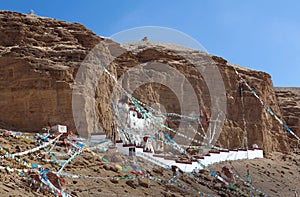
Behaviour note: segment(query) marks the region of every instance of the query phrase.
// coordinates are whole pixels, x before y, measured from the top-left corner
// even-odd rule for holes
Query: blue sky
[[[300,30],[300,1],[294,0],[283,1],[265,0],[189,0],[185,1],[179,0],[110,0],[104,1],[96,0],[84,1],[76,0],[68,1],[58,0],[46,1],[30,0],[24,1],[16,0],[0,1],[0,8],[3,10],[10,10],[24,13],[28,13],[30,9],[33,9],[37,15],[50,17],[71,22],[77,22],[81,23],[99,35],[106,36],[110,36],[120,31],[135,27],[144,26],[162,26],[176,29],[185,33],[196,39],[206,48],[209,53],[220,56],[233,63],[254,69],[264,71],[271,74],[275,86],[285,86],[300,87],[300,81]]]

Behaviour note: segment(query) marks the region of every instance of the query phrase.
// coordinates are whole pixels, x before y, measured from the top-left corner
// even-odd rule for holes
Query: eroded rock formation
[[[24,131],[35,131],[46,125],[60,123],[72,126],[73,122],[71,106],[71,97],[70,90],[73,79],[73,74],[90,49],[102,39],[98,37],[81,25],[74,23],[68,23],[51,19],[3,11],[0,14],[0,71],[1,119],[1,126]]]
[[[205,63],[207,59],[218,67],[224,82],[226,92],[227,119],[217,144],[227,148],[236,148],[241,146],[243,133],[243,127],[241,103],[239,92],[239,81],[231,66],[234,66],[257,92],[260,96],[277,114],[281,113],[279,109],[271,79],[267,73],[255,71],[232,65],[222,58],[211,56],[202,52],[160,43],[152,44],[145,42],[132,44],[127,51],[123,53],[122,46],[110,40],[100,38],[78,23],[67,23],[53,19],[2,11],[0,15],[0,90],[0,114],[0,126],[6,128],[27,131],[35,131],[48,124],[67,124],[71,129],[75,129],[72,111],[72,87],[78,68],[90,50],[97,45],[104,54],[118,56],[108,67],[115,76],[119,77],[133,67],[148,62],[154,61],[169,65],[182,73],[189,80],[198,96],[199,108],[212,108],[208,90],[202,75],[196,72],[193,66],[205,68]],[[258,100],[245,88],[245,117],[247,122],[248,144],[256,144],[268,151],[278,150],[285,151],[287,147],[284,129],[266,113]],[[76,111],[83,113],[87,112],[86,103],[95,100],[97,107],[95,111],[103,129],[106,133],[110,134],[113,121],[113,113],[111,107],[111,96],[114,86],[113,80],[108,76],[104,74],[97,87],[96,98],[90,98],[90,95],[83,93],[77,93],[80,98],[78,105],[82,106],[82,111]],[[164,86],[152,83],[145,85],[134,90],[133,95],[150,105],[157,102],[162,104],[168,112],[179,112],[178,102],[171,90]],[[94,128],[94,123],[90,121],[90,117],[86,116],[84,121],[80,123],[82,129],[93,132],[99,128]],[[195,58],[200,58],[199,62],[204,65],[193,65],[184,57]],[[136,81],[142,76],[135,76]]]
[[[276,87],[275,90],[276,91],[276,95],[283,118],[289,126],[297,135],[298,137],[300,134],[300,118],[299,120],[300,114],[300,88],[290,88]]]

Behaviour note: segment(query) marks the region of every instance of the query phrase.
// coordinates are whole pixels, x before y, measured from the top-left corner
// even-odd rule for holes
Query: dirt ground
[[[112,164],[103,162],[100,158],[94,156],[88,152],[83,152],[67,165],[63,172],[72,174],[92,176],[95,177],[90,179],[82,178],[65,178],[66,182],[66,192],[74,196],[202,196],[242,196],[241,194],[235,193],[215,178],[210,175],[208,171],[204,170],[195,175],[179,173],[179,179],[172,184],[161,183],[163,182],[140,177],[133,180],[111,180],[112,177],[119,176],[134,175],[127,171],[122,171],[118,169]],[[208,167],[216,172],[221,171],[222,167],[226,166],[237,174],[236,175],[246,180],[247,178],[246,164],[248,164],[250,172],[252,184],[255,188],[270,196],[295,196],[295,190],[300,194],[300,155],[293,153],[287,155],[282,153],[275,152],[267,155],[265,159],[244,160],[228,162],[224,162]],[[0,175],[0,196],[54,196],[47,192],[43,193],[30,188],[28,183],[25,178],[22,178],[15,173],[2,169]],[[139,158],[135,158],[135,162],[140,167],[143,172],[148,172],[151,176],[166,180],[170,180],[173,176],[173,172],[153,165],[145,160]],[[11,153],[23,151],[36,147],[35,143],[30,143],[11,137],[6,137],[0,136],[0,145]],[[52,162],[47,162],[43,160],[44,151],[38,151],[23,157],[28,161],[39,164],[53,171],[58,171],[60,167],[56,164]],[[131,158],[118,155],[115,149],[111,149],[107,152],[98,154],[116,163],[130,168],[134,163]],[[1,161],[2,166],[8,165],[18,169],[25,169],[20,164],[4,157]],[[259,196],[259,193],[237,181],[238,186],[248,192],[253,191],[252,195]],[[56,146],[54,150],[61,152],[65,151],[63,147]]]

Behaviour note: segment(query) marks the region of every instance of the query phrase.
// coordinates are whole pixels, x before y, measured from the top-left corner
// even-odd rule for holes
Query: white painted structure
[[[138,113],[134,109],[134,107],[130,108],[130,107],[127,103],[123,103],[119,102],[117,106],[117,112],[119,119],[123,121],[118,123],[121,123],[123,127],[133,132],[135,131],[139,131],[141,136],[143,136],[146,134],[154,134],[154,133],[157,129],[151,122],[149,119],[145,118],[138,117]],[[157,121],[163,123],[165,119],[166,118],[161,117],[157,117],[155,116],[149,112]]]
[[[184,172],[192,172],[196,167],[199,169],[203,169],[201,165],[199,165],[198,161],[205,166],[213,165],[212,164],[224,161],[232,161],[237,160],[248,159],[263,158],[263,150],[259,149],[251,149],[247,151],[245,150],[233,150],[216,153],[209,153],[208,155],[204,156],[200,159],[197,160],[198,162],[191,162],[191,164],[181,163],[176,162],[175,160],[171,160],[165,159],[161,157],[156,157],[154,153],[143,152],[143,148],[139,148],[134,146],[129,146],[123,147],[123,143],[117,143],[117,145],[118,151],[122,154],[129,156],[129,148],[133,148],[135,147],[136,156],[142,157],[143,158],[155,164],[165,168],[169,168],[172,166],[176,166],[182,170]]]
[[[63,125],[54,125],[56,126],[52,126],[51,129],[53,131],[59,132],[62,133],[67,133],[67,126]]]
[[[246,159],[263,158],[263,150],[257,149],[252,149],[247,151],[243,150],[233,150],[225,152],[211,153],[197,160],[198,162],[187,163],[179,163],[174,160],[170,160],[160,157],[155,156],[155,153],[143,152],[143,148],[137,147],[133,145],[129,146],[123,146],[123,143],[117,143],[116,145],[120,153],[127,156],[132,155],[132,150],[135,150],[135,155],[143,158],[157,165],[161,166],[165,168],[169,168],[173,165],[179,167],[182,171],[187,172],[192,172],[194,168],[202,169],[201,165],[199,165],[199,162],[204,165],[205,166],[224,161]],[[153,124],[151,123],[149,119],[138,117],[138,113],[134,109],[130,109],[130,106],[126,103],[118,103],[118,112],[120,120],[123,120],[119,123],[128,131],[122,131],[118,129],[119,135],[126,144],[136,144],[141,145],[142,143],[143,136],[153,136],[157,130]],[[162,117],[155,117],[156,121],[163,123],[165,119]],[[153,141],[153,145],[155,148],[155,144]],[[130,153],[129,148],[131,151]],[[130,140],[127,139],[130,138]]]

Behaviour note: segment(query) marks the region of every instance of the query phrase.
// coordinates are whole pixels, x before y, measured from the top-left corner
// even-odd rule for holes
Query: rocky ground
[[[134,180],[112,180],[108,177],[135,175],[131,173],[119,170],[111,164],[103,162],[99,157],[93,156],[90,152],[85,151],[74,159],[69,165],[67,165],[63,172],[80,175],[94,176],[94,179],[74,178],[65,178],[66,182],[66,192],[74,196],[200,196],[198,192],[202,192],[204,197],[208,195],[215,196],[242,196],[231,191],[219,181],[210,175],[208,171],[204,170],[195,175],[180,173],[179,180],[172,185],[153,180],[149,180],[141,177]],[[293,196],[300,186],[299,168],[300,164],[300,155],[296,153],[286,154],[276,152],[267,154],[265,159],[260,159],[226,162],[224,162],[208,167],[216,172],[221,171],[222,166],[226,166],[246,181],[246,163],[249,167],[252,183],[255,188],[271,196]],[[53,196],[53,194],[38,191],[29,187],[28,181],[12,172],[2,169],[0,175],[0,196]],[[36,147],[35,142],[30,143],[20,139],[6,136],[1,136],[0,141],[3,148],[9,150],[10,153],[25,151]],[[155,177],[166,180],[170,180],[173,176],[173,172],[153,165],[142,159],[136,158],[136,162],[143,172],[147,172]],[[59,171],[59,166],[51,162],[46,162],[41,159],[46,158],[43,151],[37,151],[37,152],[21,157],[32,163],[36,163],[53,171]],[[98,154],[122,166],[132,167],[132,158],[120,156],[114,149],[109,149],[107,152]],[[17,169],[24,169],[24,167],[13,161],[5,158],[1,160],[2,166],[8,165]],[[236,177],[236,184],[239,188],[251,191],[248,187],[244,186]],[[64,152],[64,146],[56,146],[53,151]],[[252,194],[258,195],[258,192]],[[179,188],[178,184],[182,184]]]

